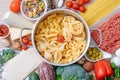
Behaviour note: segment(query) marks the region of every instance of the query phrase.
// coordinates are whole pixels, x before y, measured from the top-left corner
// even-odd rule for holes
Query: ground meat
[[[102,33],[102,46],[101,44],[100,48],[105,51],[110,53],[114,53],[119,47],[120,49],[120,13],[117,14],[112,17],[106,22],[102,25],[98,27],[101,31]],[[94,40],[98,45],[100,40],[99,36],[99,32],[97,30],[93,30],[91,33],[92,36]]]

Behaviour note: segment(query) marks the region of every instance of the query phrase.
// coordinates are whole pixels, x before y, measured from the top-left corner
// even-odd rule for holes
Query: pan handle
[[[28,45],[24,45],[22,41],[22,34],[24,30],[33,30],[30,28],[22,28],[20,32],[20,44],[26,47],[32,47]]]
[[[98,28],[90,28],[90,31],[94,30],[98,30],[100,35],[100,41],[98,45],[95,47],[100,47],[102,43],[102,33],[100,29]]]

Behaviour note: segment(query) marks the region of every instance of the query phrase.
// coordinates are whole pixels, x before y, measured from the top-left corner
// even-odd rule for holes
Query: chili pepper
[[[113,75],[114,72],[113,71],[108,61],[106,60],[101,60],[97,62],[96,63],[94,67],[94,69],[95,75],[97,80],[104,80],[105,77],[109,77]]]

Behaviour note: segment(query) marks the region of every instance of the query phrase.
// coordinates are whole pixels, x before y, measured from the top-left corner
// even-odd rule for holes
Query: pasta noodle
[[[103,1],[99,0],[93,0],[93,2],[89,5],[87,6],[87,10],[83,13],[81,12],[80,14],[85,20],[89,26],[90,26],[96,22],[98,20],[105,16],[113,10],[120,4],[120,0],[101,0]]]
[[[49,61],[56,63],[61,63],[63,64],[71,62],[78,58],[83,52],[86,46],[86,34],[85,32],[83,23],[80,21],[71,16],[66,16],[59,14],[52,14],[49,16],[41,22],[39,24],[36,30],[35,34],[35,38],[36,46],[38,50],[43,57]],[[65,38],[64,42],[58,42],[57,40],[57,36],[59,35],[63,35],[64,39]]]

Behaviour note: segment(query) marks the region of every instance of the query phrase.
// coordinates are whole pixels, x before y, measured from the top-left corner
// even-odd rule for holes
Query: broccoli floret
[[[9,48],[10,49],[6,49],[2,50],[2,53],[0,57],[1,59],[0,60],[0,65],[2,61],[3,64],[4,63],[6,62],[15,56],[15,51],[13,49]]]
[[[85,72],[85,71],[81,66],[76,64],[72,64],[72,65],[61,67],[57,67],[56,71],[57,77],[57,79],[55,80],[89,80],[89,76],[87,72]]]

